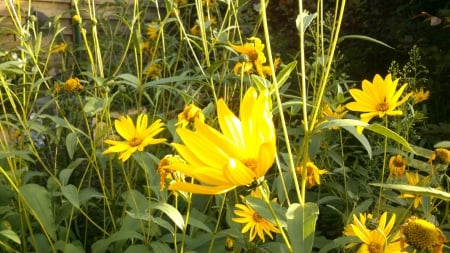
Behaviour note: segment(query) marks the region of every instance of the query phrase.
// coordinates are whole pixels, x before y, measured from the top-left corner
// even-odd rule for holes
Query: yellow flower
[[[414,99],[413,103],[416,104],[420,103],[428,99],[430,95],[430,91],[429,90],[425,91],[424,90],[422,86],[419,91],[416,90],[414,94]]]
[[[63,42],[53,46],[51,50],[51,53],[61,53],[66,52],[67,48],[68,48],[68,44]]]
[[[155,40],[157,39],[160,28],[160,25],[158,23],[154,22],[153,22],[147,26],[147,34],[150,39]]]
[[[390,160],[389,161],[389,169],[390,171],[389,178],[400,178],[404,175],[406,167],[406,164],[401,155],[397,154],[396,156],[391,156]]]
[[[312,162],[308,161],[306,164],[307,172],[307,188],[309,189],[315,186],[316,185],[320,185],[320,176],[326,173],[328,171],[324,169],[318,169],[316,165]],[[303,171],[303,166],[300,166],[296,168],[296,170],[297,174],[301,176]]]
[[[190,33],[193,35],[199,36],[201,31],[200,32],[200,28],[198,24],[196,24],[198,23],[194,24],[194,26],[190,28]]]
[[[421,195],[405,193],[399,196],[399,198],[412,198],[414,202],[413,203],[413,207],[417,209],[422,202],[422,197]],[[417,171],[414,173],[410,172],[406,172],[406,177],[409,185],[414,186],[418,185],[419,181],[419,175]]]
[[[176,126],[180,126],[180,124],[182,128],[185,128],[191,121],[192,123],[197,119],[203,123],[205,119],[204,115],[201,109],[194,105],[194,104],[190,104],[184,108],[183,112],[179,113],[178,116],[178,122],[174,125]]]
[[[186,163],[180,156],[176,155],[167,155],[162,159],[160,160],[159,165],[157,169],[157,171],[160,175],[160,188],[162,191],[165,187],[165,183],[166,179],[177,181],[184,181],[184,177],[181,173],[166,169],[165,168],[164,166],[172,164],[184,164]]]
[[[322,112],[323,116],[328,117],[339,119],[342,119],[347,113],[348,112],[342,104],[337,105],[336,109],[333,111],[329,105],[327,104],[329,103],[324,103]]]
[[[274,162],[276,149],[276,137],[275,130],[272,120],[272,114],[269,105],[269,96],[267,91],[258,96],[255,88],[251,87],[246,92],[240,107],[240,118],[236,117],[222,99],[218,99],[217,108],[218,120],[222,133],[205,124],[201,120],[195,119],[195,132],[185,128],[177,128],[177,133],[185,145],[176,143],[172,144],[187,163],[186,165],[167,165],[169,169],[180,171],[181,173],[194,178],[203,184],[176,182],[170,185],[168,189],[203,194],[217,194],[224,193],[238,186],[246,186],[262,179]]]
[[[235,222],[245,224],[240,232],[245,233],[250,232],[250,236],[249,240],[252,241],[255,239],[256,235],[265,243],[265,235],[268,235],[273,240],[272,232],[277,233],[282,232],[276,227],[277,226],[266,219],[260,216],[250,205],[246,204],[236,204],[234,212],[239,217],[231,218]]]
[[[399,239],[400,239],[399,234],[391,235],[391,232],[395,222],[396,217],[394,213],[386,225],[387,213],[383,213],[378,221],[375,220],[375,225],[368,227],[366,224],[374,221],[371,214],[360,214],[359,220],[354,214],[352,224],[347,225],[344,230],[344,235],[358,237],[362,243],[357,253],[379,253],[390,252],[388,253],[402,252]],[[349,247],[355,246],[357,244],[350,244]]]
[[[447,241],[445,234],[437,227],[433,224],[425,220],[412,216],[402,225],[400,229],[401,235],[401,241],[402,249],[405,249],[404,243],[407,243],[416,249],[421,250],[425,250],[428,252],[438,253],[442,253],[444,245]]]
[[[64,85],[64,90],[71,92],[77,89],[80,90],[84,89],[84,86],[82,85],[77,77],[73,77],[75,78],[70,78],[67,80],[66,81]]]
[[[145,146],[161,143],[167,140],[163,138],[155,139],[153,137],[165,129],[163,127],[164,124],[159,119],[153,123],[148,127],[148,116],[144,114],[140,114],[137,119],[136,126],[134,124],[130,116],[123,116],[118,120],[114,121],[116,131],[126,140],[122,141],[113,140],[109,139],[104,141],[106,144],[113,145],[103,152],[103,154],[117,153],[121,153],[119,159],[125,162],[134,152],[139,151],[143,151]]]
[[[431,156],[428,162],[431,164],[435,160],[437,161],[435,162],[447,164],[450,163],[450,150],[442,148],[436,148],[432,155]]]
[[[272,76],[272,74],[270,66],[262,66],[263,73],[266,74],[264,75]],[[273,63],[274,67],[275,72],[276,71],[278,67],[281,62],[281,60],[278,56],[277,58],[275,58]]]
[[[72,17],[72,21],[75,23],[80,24],[82,20],[82,18],[78,15],[73,15]]]
[[[381,118],[387,115],[390,116],[396,116],[404,114],[401,110],[394,110],[408,99],[409,95],[405,96],[402,100],[399,100],[407,84],[402,85],[399,90],[396,90],[399,79],[393,81],[389,73],[384,80],[378,73],[374,78],[372,83],[367,80],[362,81],[362,90],[358,89],[350,89],[349,91],[351,95],[357,102],[351,102],[346,105],[347,109],[363,113],[360,115],[361,121],[368,123],[373,118],[377,116]],[[358,127],[358,132],[361,133],[363,129],[362,127]]]
[[[266,58],[263,52],[265,46],[258,37],[250,37],[249,42],[241,46],[230,44],[231,48],[240,53],[244,55],[246,59],[243,63],[240,62],[235,65],[234,70],[235,75],[240,76],[241,68],[244,73],[252,73],[254,67],[256,71],[260,76],[264,77],[263,69],[263,65],[266,61]]]
[[[161,68],[159,64],[150,64],[144,72],[144,73],[148,78],[152,79],[156,79],[160,77],[161,75]]]

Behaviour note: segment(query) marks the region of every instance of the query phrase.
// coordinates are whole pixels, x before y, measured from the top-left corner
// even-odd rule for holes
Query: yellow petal
[[[176,182],[171,184],[170,184],[168,188],[170,190],[189,192],[196,194],[205,194],[209,195],[226,193],[236,187],[232,185],[211,186],[207,186],[201,185],[182,182]]]

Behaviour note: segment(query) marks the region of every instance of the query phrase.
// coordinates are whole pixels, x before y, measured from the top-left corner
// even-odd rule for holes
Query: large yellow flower
[[[387,213],[383,213],[378,221],[374,222],[379,224],[377,225],[367,227],[366,223],[367,224],[372,221],[372,215],[368,214],[361,214],[359,219],[353,214],[353,222],[345,227],[344,235],[349,236],[354,236],[359,238],[362,243],[360,247],[357,252],[360,253],[382,253],[387,252],[392,253],[401,252],[400,241],[400,237],[399,233],[391,236],[391,232],[395,222],[395,214],[393,214],[391,218],[386,225]],[[352,243],[351,246],[355,246]]]
[[[362,81],[362,90],[358,89],[350,89],[349,91],[352,97],[357,101],[346,104],[347,109],[363,113],[360,115],[361,121],[368,123],[373,118],[377,116],[381,118],[385,116],[385,115],[394,116],[402,115],[404,113],[400,110],[396,110],[397,107],[404,103],[411,94],[407,95],[401,100],[399,100],[407,84],[402,85],[399,90],[396,90],[399,79],[393,81],[389,73],[384,80],[378,73],[374,78],[372,83],[367,80]],[[359,127],[357,131],[361,133],[363,128]]]
[[[239,217],[231,218],[235,222],[245,224],[240,232],[245,233],[250,232],[250,236],[249,240],[252,241],[255,239],[256,235],[264,242],[265,240],[265,235],[268,235],[272,240],[273,238],[271,232],[280,233],[280,230],[272,223],[268,220],[262,217],[251,207],[247,203],[246,205],[242,204],[236,204],[234,212]]]
[[[403,250],[405,247],[405,243],[410,244],[413,248],[424,251],[428,252],[439,253],[443,253],[444,245],[447,241],[445,234],[437,227],[433,224],[425,220],[412,216],[402,225],[400,230],[401,234],[401,246]]]
[[[251,86],[245,94],[241,104],[239,118],[228,108],[223,99],[218,99],[217,108],[218,120],[222,133],[207,125],[197,118],[194,123],[196,132],[185,128],[180,128],[176,130],[184,144],[172,144],[187,163],[186,165],[179,164],[167,165],[168,169],[176,170],[197,180],[203,184],[197,184],[181,182],[175,182],[169,186],[169,190],[177,190],[201,194],[218,194],[226,192],[238,186],[251,185],[254,181],[259,180],[265,175],[274,162],[276,149],[276,138],[274,126],[272,120],[272,115],[269,105],[269,96],[267,91],[258,96],[255,89]]]
[[[137,119],[136,126],[134,124],[130,116],[123,116],[118,120],[114,121],[116,131],[126,140],[122,141],[113,140],[109,139],[104,141],[106,144],[113,145],[103,152],[103,154],[117,153],[121,153],[119,157],[120,160],[125,161],[136,151],[143,151],[147,145],[158,144],[167,140],[164,138],[154,139],[153,137],[159,133],[164,130],[164,125],[159,119],[152,124],[148,128],[148,116],[144,114],[140,114]]]

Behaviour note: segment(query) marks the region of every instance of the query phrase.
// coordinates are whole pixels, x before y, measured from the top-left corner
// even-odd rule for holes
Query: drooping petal
[[[196,194],[204,194],[209,195],[220,194],[225,193],[235,188],[237,186],[231,185],[209,186],[200,185],[198,184],[194,184],[183,182],[177,182],[170,184],[168,188],[170,190],[189,192]]]

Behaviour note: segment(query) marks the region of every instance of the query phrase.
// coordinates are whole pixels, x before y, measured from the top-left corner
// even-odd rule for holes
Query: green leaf
[[[145,239],[143,235],[140,234],[135,231],[126,230],[122,230],[110,235],[108,238],[99,240],[95,242],[92,246],[92,253],[101,253],[106,252],[110,244],[114,242],[125,240],[135,239],[142,240],[142,241]]]
[[[410,193],[418,195],[424,195],[441,199],[446,201],[450,201],[450,193],[433,188],[429,187],[414,186],[410,185],[390,184],[370,183],[370,185],[396,190],[400,191],[404,193]]]
[[[312,252],[316,222],[318,217],[319,211],[317,204],[309,202],[302,206],[297,203],[290,205],[286,213],[287,223],[287,230],[289,239],[294,253],[299,253]]]
[[[372,149],[370,144],[368,140],[365,135],[361,134],[358,133],[355,127],[343,126],[342,128],[349,132],[350,133],[360,142],[367,152],[370,159],[372,159]]]
[[[410,145],[407,141],[407,140],[395,132],[381,125],[377,124],[372,124],[368,126],[365,128],[379,134],[391,139],[399,143],[400,144],[409,151],[415,154],[415,151]]]
[[[152,249],[153,250],[149,252],[162,253],[171,253],[175,252],[167,245],[156,241],[149,244]]]
[[[21,243],[19,236],[12,230],[8,230],[10,229],[6,230],[2,230],[0,231],[0,235],[1,235],[18,244],[22,244]]]
[[[368,36],[362,35],[344,35],[346,36],[342,36],[339,38],[339,42],[341,42],[346,39],[357,39],[364,40],[378,44],[389,48],[394,49],[394,48],[385,43],[381,41]]]
[[[152,204],[151,208],[159,210],[166,214],[180,229],[183,229],[184,225],[184,221],[183,217],[177,209],[171,205],[168,204],[163,202],[159,202],[161,203]]]
[[[341,248],[350,243],[359,243],[360,241],[360,239],[356,237],[340,237],[336,239],[335,239],[331,242],[325,245],[320,249],[319,253],[325,253],[331,250]]]
[[[107,99],[103,99],[98,97],[87,97],[86,100],[87,101],[84,106],[83,109],[84,112],[90,115],[93,115],[101,111],[106,107],[107,103]]]
[[[188,220],[188,224],[192,226],[203,230],[209,233],[212,233],[211,229],[202,221],[195,218],[191,216]]]
[[[78,134],[75,132],[71,132],[73,133],[69,133],[66,137],[66,148],[69,156],[72,161],[74,154],[77,144]]]
[[[83,205],[92,198],[100,198],[98,199],[104,198],[104,195],[98,192],[96,189],[92,188],[84,188],[82,189],[81,189],[78,195],[80,204]]]
[[[297,64],[297,61],[293,61],[283,67],[277,75],[278,89],[280,89],[286,82],[290,76],[291,73],[295,68]],[[270,92],[271,95],[274,91],[275,92],[276,87],[271,87]]]
[[[34,216],[36,220],[42,228],[45,234],[52,239],[56,241],[56,226],[55,226],[50,193],[43,187],[39,185],[35,184],[27,184],[19,187],[20,196],[25,200],[26,206],[30,213]]]
[[[442,141],[437,143],[432,147],[437,148],[448,148],[446,149],[450,148],[450,141]]]
[[[144,244],[134,244],[136,245],[131,245],[126,249],[124,253],[147,253],[149,252],[147,248]],[[155,242],[150,243],[152,244]]]
[[[70,185],[65,185],[61,186],[61,191],[63,195],[71,204],[77,208],[81,207],[80,206],[80,202],[77,188],[73,185],[69,184]]]

